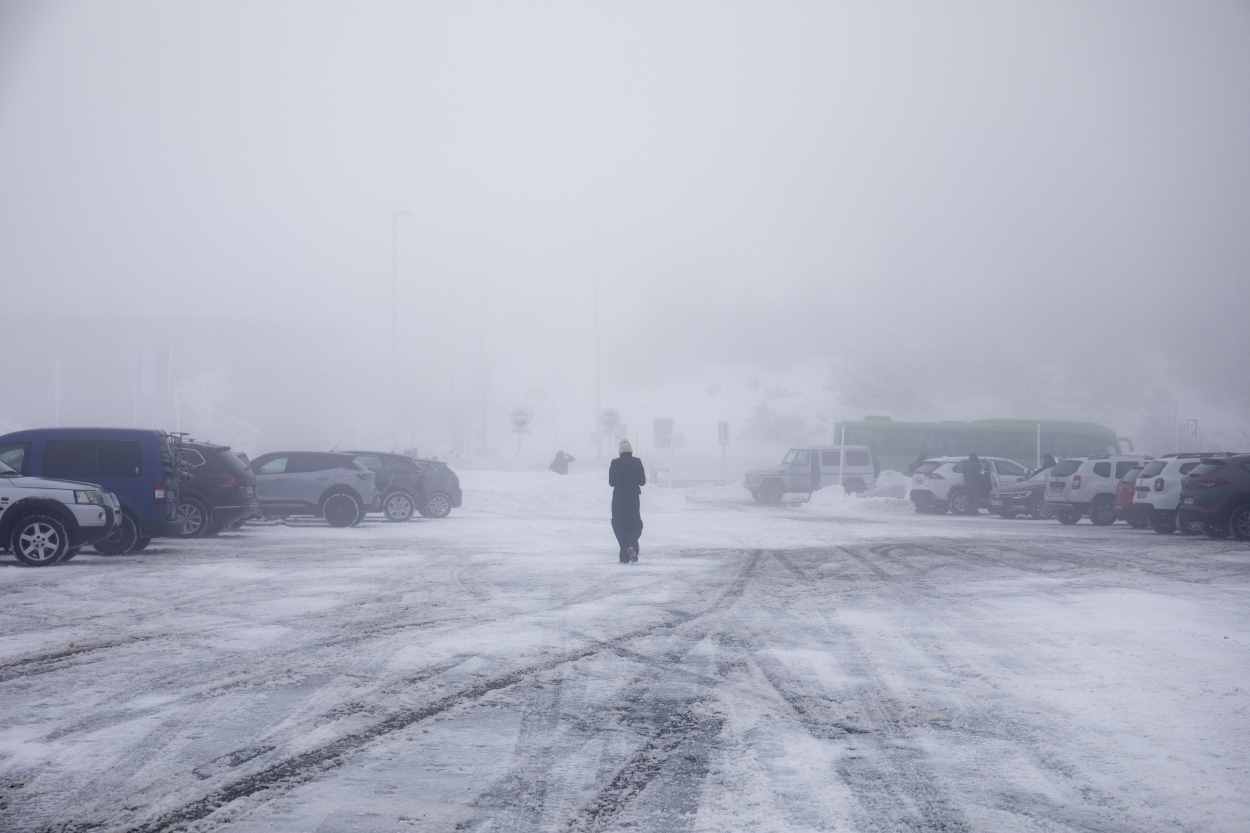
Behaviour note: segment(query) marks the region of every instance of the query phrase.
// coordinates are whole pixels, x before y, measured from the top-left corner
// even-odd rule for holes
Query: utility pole
[[[398,222],[400,217],[411,216],[410,212],[403,210],[394,210],[391,219],[391,319],[389,360],[393,368],[398,360],[397,337],[398,295],[398,261],[397,240]],[[392,413],[392,451],[400,451],[400,380],[392,378],[392,387],[393,406]]]
[[[601,346],[600,323],[600,279],[597,273],[593,283],[593,318],[594,340],[595,405],[594,422],[596,453],[596,460],[602,460],[602,427],[600,423],[602,417],[601,380]]]

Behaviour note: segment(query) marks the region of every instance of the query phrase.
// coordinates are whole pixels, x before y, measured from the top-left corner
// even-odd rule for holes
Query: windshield
[[[935,471],[943,465],[943,462],[939,461],[926,461],[916,468],[915,473],[925,475],[929,474]]]
[[[2,461],[0,461],[0,476],[11,476],[21,474],[18,472]]]
[[[1075,473],[1079,468],[1082,461],[1073,459],[1068,459],[1060,462],[1055,466],[1052,472],[1052,477],[1066,477]]]

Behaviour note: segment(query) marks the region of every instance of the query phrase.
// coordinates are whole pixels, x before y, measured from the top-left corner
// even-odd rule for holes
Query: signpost
[[[532,419],[532,414],[527,408],[516,408],[510,413],[510,418],[513,430],[517,437],[517,447],[516,452],[519,457],[522,443],[523,437],[528,431],[529,426]]]

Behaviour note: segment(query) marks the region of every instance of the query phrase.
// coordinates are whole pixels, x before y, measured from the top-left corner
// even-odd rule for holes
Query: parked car
[[[294,451],[263,454],[252,461],[251,469],[256,478],[256,491],[261,511],[266,517],[277,518],[299,515],[310,515],[324,518],[331,526],[344,527],[358,524],[369,509],[375,506],[377,498],[374,473],[356,462],[353,455],[344,453]]]
[[[47,566],[73,558],[82,546],[98,541],[110,533],[121,518],[115,497],[108,495],[96,484],[27,477],[0,458],[0,549],[7,549],[23,564],[30,566]],[[14,459],[11,452],[6,458]]]
[[[866,446],[849,446],[845,447],[846,461],[841,460],[842,447],[824,447],[792,448],[785,455],[779,467],[747,471],[743,484],[757,503],[779,504],[787,493],[811,493],[818,488],[842,483],[846,493],[861,493],[873,489],[878,471],[870,449]]]
[[[1183,478],[1200,465],[1202,457],[1229,456],[1225,453],[1205,453],[1198,452],[1165,455],[1147,463],[1138,475],[1135,487],[1135,502],[1146,510],[1149,525],[1159,534],[1172,534],[1177,528],[1177,510],[1180,504]]]
[[[121,520],[108,535],[93,544],[101,554],[114,555],[143,550],[152,539],[176,534],[175,516],[179,486],[176,458],[177,438],[163,431],[146,429],[89,428],[46,428],[16,432],[0,437],[0,455],[10,466],[28,476],[81,481],[99,485],[117,496],[121,507]]]
[[[1117,519],[1123,520],[1135,529],[1143,529],[1149,525],[1149,507],[1143,504],[1135,502],[1136,494],[1136,481],[1144,466],[1140,464],[1128,470],[1117,480],[1115,502]]]
[[[373,451],[350,451],[356,462],[375,473],[379,507],[388,520],[397,522],[409,520],[417,511],[424,517],[437,518],[447,517],[452,508],[461,506],[462,496],[458,477],[444,463],[430,460],[420,460],[404,455]]]
[[[932,457],[923,461],[914,469],[909,497],[918,513],[943,513],[949,510],[952,514],[976,514],[978,508],[966,485],[963,469],[967,457]],[[980,459],[990,480],[990,493],[1024,479],[1028,473],[1026,467],[1016,461],[1005,458],[987,457]]]
[[[1225,538],[1231,536],[1240,540],[1250,540],[1250,454],[1238,454],[1233,456],[1204,458],[1183,480],[1177,523],[1183,528],[1191,524],[1199,525],[1211,538]]]
[[[1113,524],[1117,518],[1117,510],[1115,501],[1118,481],[1150,457],[1143,455],[1101,455],[1093,457],[1060,460],[1052,471],[1046,494],[1046,501],[1053,515],[1063,524],[1077,524],[1081,518],[1088,516],[1093,524],[1102,526]]]
[[[990,511],[1004,518],[1013,518],[1024,515],[1034,519],[1047,519],[1051,516],[1045,500],[1046,487],[1052,467],[1046,467],[1036,471],[1017,481],[1002,483],[993,489],[990,501]]]
[[[178,450],[181,484],[176,514],[179,536],[189,538],[215,535],[223,529],[236,526],[243,521],[261,514],[256,492],[256,477],[240,457],[227,446],[184,440]]]

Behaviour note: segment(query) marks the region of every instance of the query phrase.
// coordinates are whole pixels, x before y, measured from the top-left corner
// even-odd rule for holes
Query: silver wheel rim
[[[204,521],[203,514],[195,504],[187,503],[183,503],[178,506],[177,511],[177,517],[182,533],[187,536],[194,535],[202,526]]]
[[[386,511],[389,517],[410,517],[414,509],[412,502],[406,495],[400,494],[396,494],[388,498]]]
[[[447,514],[450,510],[450,501],[444,495],[436,495],[430,499],[427,505],[427,510],[433,515],[441,516]]]
[[[24,527],[19,534],[19,549],[23,556],[32,561],[45,562],[54,559],[59,551],[62,543],[61,535],[56,528],[46,522],[38,521]]]

